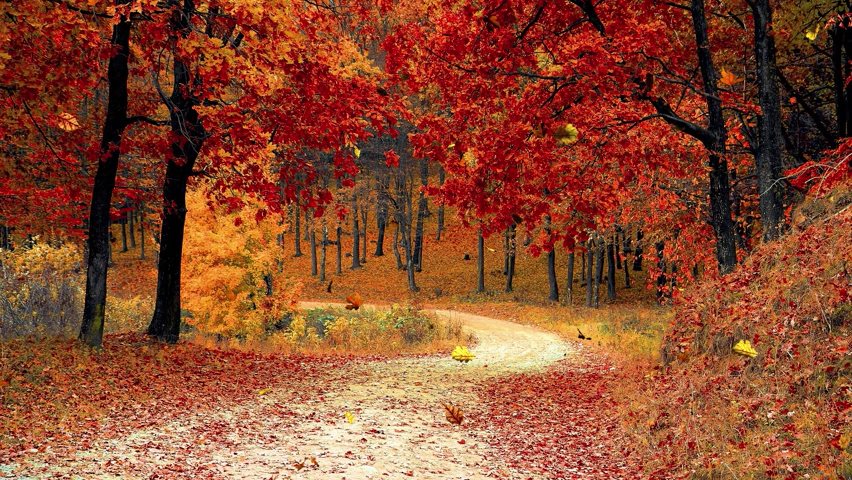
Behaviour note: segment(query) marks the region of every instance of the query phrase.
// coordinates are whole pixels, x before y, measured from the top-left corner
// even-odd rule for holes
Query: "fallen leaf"
[[[462,410],[457,406],[445,402],[444,407],[445,411],[445,415],[447,419],[450,423],[460,425],[464,418],[464,414]]]

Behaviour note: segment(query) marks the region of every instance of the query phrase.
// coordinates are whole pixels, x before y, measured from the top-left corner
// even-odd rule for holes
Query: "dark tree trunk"
[[[187,185],[206,135],[198,113],[193,107],[198,101],[191,97],[190,66],[177,55],[174,59],[173,90],[169,101],[173,142],[171,146],[172,155],[168,162],[163,188],[164,199],[158,268],[158,282],[154,313],[147,333],[162,341],[173,343],[179,339],[181,316],[181,263],[186,213],[186,195]],[[180,17],[179,33],[185,38],[190,32],[190,11],[194,10],[193,1],[186,0],[184,6],[185,12]]]
[[[633,264],[633,271],[642,271],[643,253],[643,234],[641,230],[637,230],[636,238],[637,240],[634,259]]]
[[[122,251],[121,252],[123,253],[128,251],[127,225],[127,218],[125,217],[121,222]]]
[[[558,283],[556,272],[556,255],[555,246],[551,245],[547,255],[547,273],[549,288],[549,300],[553,302],[558,302],[559,298]],[[551,220],[549,216],[545,218],[545,231],[549,239],[551,236]]]
[[[607,246],[607,261],[608,265],[607,280],[607,293],[609,301],[614,301],[616,298],[616,288],[615,284],[616,266],[615,244],[609,243]]]
[[[383,177],[379,182],[377,195],[376,216],[377,233],[376,246],[374,256],[379,257],[384,255],[384,242],[387,223],[388,208],[387,193],[388,186],[386,177]]]
[[[847,84],[846,80],[849,76],[852,68],[849,64],[850,54],[852,47],[852,36],[849,31],[851,26],[849,20],[844,19],[831,29],[832,47],[832,61],[836,107],[837,127],[837,136],[841,138],[852,136],[852,84]]]
[[[437,206],[437,218],[436,237],[436,241],[440,241],[444,229],[445,217],[445,208],[442,202]],[[443,166],[439,166],[439,172],[438,170],[439,180],[439,186],[443,187],[446,177],[446,173]]]
[[[509,228],[508,239],[508,251],[507,270],[505,287],[505,291],[510,294],[513,290],[513,281],[515,273],[516,255],[517,248],[516,235],[516,225],[512,224]]]
[[[593,258],[595,248],[594,247],[594,242],[593,238],[590,238],[587,243],[587,251],[583,258],[586,258],[584,271],[586,276],[586,307],[593,307],[594,305],[593,299],[594,293],[593,268],[594,261]]]
[[[600,300],[600,286],[602,282],[604,263],[604,241],[602,236],[597,235],[595,246],[595,266],[593,286],[594,290],[593,297],[593,307],[598,309]]]
[[[342,273],[342,228],[340,224],[336,228],[336,273],[341,276]]]
[[[295,207],[294,237],[295,249],[294,253],[294,257],[301,257],[303,254],[301,247],[301,209],[298,204]]]
[[[482,233],[482,229],[480,228],[477,233],[477,246],[478,250],[477,267],[477,286],[476,293],[484,293],[485,289],[485,265],[484,258],[485,256],[484,237]]]
[[[145,243],[146,239],[145,232],[145,212],[144,205],[140,205],[139,214],[140,243],[140,260],[146,260],[145,251]]]
[[[307,231],[309,238],[310,259],[311,263],[311,276],[318,276],[318,260],[317,247],[315,227],[312,220],[311,222],[306,222]]]
[[[362,247],[360,252],[361,254],[361,263],[362,265],[367,263],[367,245],[368,247],[367,234],[368,211],[366,208],[362,208],[360,214],[361,212],[361,235]]]
[[[664,242],[660,241],[655,244],[657,256],[657,267],[659,271],[656,281],[657,291],[657,301],[662,301],[666,294],[665,287],[668,280],[666,274],[666,263],[664,255]]]
[[[357,269],[361,268],[360,259],[360,232],[357,199],[354,191],[351,202],[352,228],[352,236],[353,240],[352,245],[352,260],[351,269]]]
[[[620,237],[622,233],[620,228],[617,228],[614,237],[613,242],[615,250],[615,260],[616,268],[620,270],[622,267],[620,247]]]
[[[781,106],[777,72],[776,51],[773,28],[772,11],[769,0],[748,0],[753,14],[755,28],[754,43],[757,66],[757,75],[761,115],[758,119],[759,140],[756,153],[756,158],[759,194],[759,207],[763,229],[763,240],[770,241],[779,237],[783,229],[783,202],[785,184],[782,179],[783,173],[782,152],[783,144]]]
[[[427,201],[424,189],[421,188],[419,195],[418,208],[416,222],[414,244],[414,258],[416,270],[418,272],[422,271],[422,258],[424,235],[424,223],[427,212]],[[421,162],[421,186],[425,188],[428,183],[428,161],[424,158]]]
[[[136,225],[135,218],[136,214],[135,209],[128,212],[128,222],[129,220],[128,230],[130,245],[131,248],[136,248],[135,229],[135,223]]]
[[[568,253],[567,271],[566,282],[566,287],[564,301],[565,305],[571,306],[573,302],[573,290],[574,279],[575,257],[575,253],[573,249]]]
[[[128,92],[127,87],[129,71],[128,65],[131,22],[123,15],[113,27],[111,43],[115,46],[116,50],[109,62],[107,76],[109,93],[108,102],[100,149],[100,159],[95,176],[88,225],[88,243],[87,272],[83,319],[79,336],[80,340],[93,347],[102,346],[106,300],[107,274],[109,264],[110,246],[109,217],[120,154],[119,146],[127,121]],[[117,0],[116,5],[128,3],[124,0]]]
[[[327,256],[328,234],[328,228],[324,220],[322,225],[321,248],[320,258],[319,275],[319,281],[324,283],[326,279],[326,260]]]

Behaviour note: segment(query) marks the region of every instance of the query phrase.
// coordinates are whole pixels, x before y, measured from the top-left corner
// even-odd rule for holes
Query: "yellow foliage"
[[[475,355],[465,346],[456,346],[451,354],[452,358],[460,362],[466,363],[469,362],[475,358]]]
[[[746,356],[753,358],[757,356],[757,352],[752,346],[749,340],[740,340],[733,348],[733,352]]]

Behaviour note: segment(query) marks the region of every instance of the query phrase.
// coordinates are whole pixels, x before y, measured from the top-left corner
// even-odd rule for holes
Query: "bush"
[[[84,286],[82,272],[82,255],[79,249],[72,245],[51,246],[36,240],[30,248],[23,248],[12,251],[0,250],[0,327],[0,339],[29,335],[41,336],[56,335],[72,336],[77,334],[82,316],[82,303]]]

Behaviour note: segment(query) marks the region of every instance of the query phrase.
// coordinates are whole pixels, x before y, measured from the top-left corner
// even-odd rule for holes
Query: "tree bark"
[[[317,247],[315,226],[312,220],[311,222],[306,222],[307,231],[309,238],[310,257],[311,265],[311,276],[318,276],[318,260]]]
[[[558,282],[556,272],[556,255],[555,246],[551,245],[547,255],[547,273],[549,288],[549,300],[553,302],[558,302],[559,300]],[[548,215],[545,219],[545,231],[549,239],[551,236],[551,220]]]
[[[295,248],[294,257],[301,257],[303,254],[301,247],[301,209],[297,203],[295,206],[294,239]]]
[[[336,273],[341,276],[342,273],[342,228],[339,223],[336,228]]]
[[[173,61],[173,89],[169,103],[173,141],[171,146],[172,154],[168,161],[163,188],[163,207],[158,272],[157,294],[154,313],[147,333],[162,341],[174,343],[179,339],[181,317],[181,264],[186,214],[186,195],[187,185],[206,136],[199,114],[194,107],[198,101],[191,96],[190,75],[190,66],[176,55]],[[186,38],[191,30],[190,17],[194,7],[192,0],[185,0],[182,14],[177,27],[181,37]]]
[[[387,225],[388,206],[387,195],[388,186],[386,177],[383,176],[378,183],[378,188],[376,210],[376,219],[377,231],[376,248],[373,256],[379,257],[384,255],[384,247],[385,233]]]
[[[135,228],[135,218],[136,214],[135,209],[128,212],[128,222],[129,220],[128,231],[130,244],[130,248],[136,249]]]
[[[110,250],[109,216],[120,156],[119,146],[127,121],[128,92],[127,87],[129,72],[128,63],[131,22],[123,15],[113,29],[111,42],[117,51],[109,60],[107,75],[109,93],[107,108],[100,148],[100,159],[95,176],[88,225],[88,243],[87,272],[83,319],[79,335],[80,340],[93,347],[100,347],[102,343],[105,314],[107,278]],[[127,0],[116,0],[116,5],[127,4]]]
[[[758,96],[761,114],[758,118],[758,126],[759,140],[756,152],[756,159],[759,194],[759,205],[764,241],[770,241],[779,237],[783,230],[783,199],[785,192],[785,184],[782,179],[783,173],[782,153],[783,143],[781,105],[777,71],[776,50],[773,29],[772,11],[769,0],[748,0],[753,14],[755,30],[754,37],[754,44],[757,67]]]
[[[360,261],[362,265],[367,263],[367,247],[368,245],[367,236],[368,208],[362,208],[360,213],[361,215],[361,234],[362,248],[360,249],[361,257]]]

